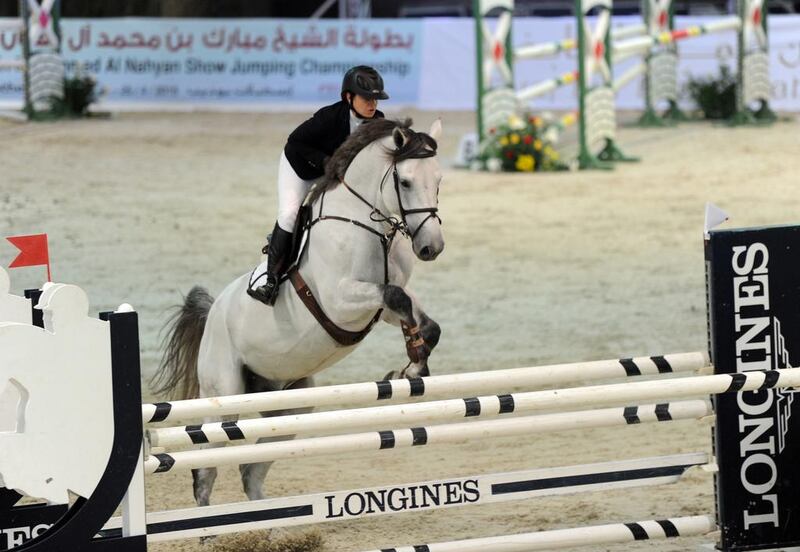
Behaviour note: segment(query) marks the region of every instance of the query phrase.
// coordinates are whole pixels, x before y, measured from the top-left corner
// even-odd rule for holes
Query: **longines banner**
[[[185,19],[138,19],[65,19],[63,25],[63,52],[71,72],[82,63],[106,92],[101,102],[118,109],[211,107],[241,109],[308,109],[336,99],[344,69],[359,62],[375,65],[383,74],[391,97],[385,108],[408,106],[432,110],[474,110],[476,98],[475,24],[470,18],[384,19],[361,20]],[[781,15],[769,18],[770,64],[773,109],[800,112],[800,16]],[[716,76],[722,63],[736,69],[736,33],[729,31],[694,38],[680,43],[679,84],[685,84],[690,75],[705,77]],[[575,37],[575,23],[573,17],[514,19],[513,40],[516,46]],[[564,52],[552,57],[525,61],[515,65],[516,87],[522,88],[575,70],[575,52]],[[0,66],[0,105],[19,107],[22,103],[22,79],[19,71]],[[576,109],[575,87],[565,86],[535,100],[533,109]],[[0,61],[18,59],[21,55],[19,37],[3,24],[20,21],[0,18]],[[619,91],[616,105],[623,109],[641,109],[644,101],[640,78]],[[677,17],[677,28],[706,23],[719,17]],[[614,16],[614,27],[642,22],[640,16]],[[640,60],[633,58],[614,67],[619,75]]]
[[[750,550],[800,545],[800,520],[796,517],[800,491],[800,389],[767,389],[717,396],[715,402],[718,423],[715,438],[715,452],[719,468],[717,484],[719,520],[724,550]],[[738,373],[794,367],[800,365],[800,226],[718,231],[712,232],[706,249],[711,313],[712,360],[717,373]]]

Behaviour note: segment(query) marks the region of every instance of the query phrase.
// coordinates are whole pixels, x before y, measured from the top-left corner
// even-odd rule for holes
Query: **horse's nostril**
[[[425,246],[421,249],[420,254],[423,259],[427,259],[431,257],[432,253],[432,249],[429,246]]]

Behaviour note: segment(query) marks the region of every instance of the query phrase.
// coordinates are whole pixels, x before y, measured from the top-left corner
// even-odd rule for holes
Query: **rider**
[[[292,235],[299,209],[313,182],[324,174],[324,167],[331,155],[362,122],[375,118],[383,118],[384,114],[376,108],[378,100],[388,99],[382,77],[373,67],[361,65],[350,68],[344,76],[341,91],[341,100],[331,105],[323,107],[290,134],[279,161],[278,180],[278,217],[264,252],[268,254],[266,284],[250,291],[251,295],[269,305],[273,305],[277,297],[281,274],[287,269],[292,241]]]

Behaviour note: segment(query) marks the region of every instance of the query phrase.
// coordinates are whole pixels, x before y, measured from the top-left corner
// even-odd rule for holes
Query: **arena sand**
[[[704,203],[711,200],[729,212],[738,226],[798,223],[800,175],[800,128],[795,120],[767,128],[729,128],[702,123],[661,130],[621,129],[619,143],[643,162],[619,166],[615,171],[549,174],[477,174],[449,168],[460,136],[475,126],[470,113],[442,113],[446,133],[439,150],[446,169],[440,197],[447,246],[438,261],[418,266],[411,284],[429,313],[443,327],[443,336],[430,364],[436,374],[706,349],[706,330],[702,233]],[[288,132],[304,118],[299,114],[143,114],[35,125],[0,124],[0,236],[49,232],[54,280],[80,284],[89,294],[93,311],[106,310],[128,301],[140,312],[143,370],[151,373],[159,356],[159,331],[170,310],[196,282],[217,294],[227,282],[255,265],[276,211],[275,177],[278,157]],[[514,470],[710,450],[708,423],[677,423],[491,440],[476,443],[277,462],[267,478],[268,494],[278,496]],[[399,515],[323,525],[315,530],[326,550],[347,552],[398,545],[713,512],[712,477],[697,470],[677,485]],[[323,384],[374,380],[406,363],[399,329],[383,325],[352,356],[317,378]],[[149,510],[193,506],[189,473],[151,477],[147,484]],[[212,501],[243,501],[236,467],[222,469]],[[685,551],[706,539],[636,543],[623,550]],[[43,270],[33,267],[12,272],[14,291],[41,284]],[[154,551],[212,550],[225,540],[203,544],[194,539],[153,546]],[[273,531],[273,537],[316,539],[307,527]],[[427,129],[437,113],[413,113],[417,129]],[[3,241],[0,258],[13,259],[14,247]],[[258,551],[264,533],[243,538]],[[236,540],[228,549],[246,550]],[[598,545],[590,550],[622,550]]]

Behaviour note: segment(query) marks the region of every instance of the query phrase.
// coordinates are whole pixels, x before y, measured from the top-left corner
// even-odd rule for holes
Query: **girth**
[[[365,328],[360,331],[354,332],[342,329],[335,324],[323,311],[313,294],[311,290],[300,274],[296,265],[288,272],[288,277],[301,300],[313,316],[332,338],[339,344],[343,346],[351,346],[356,344],[363,340],[380,318],[383,309],[379,309]]]

